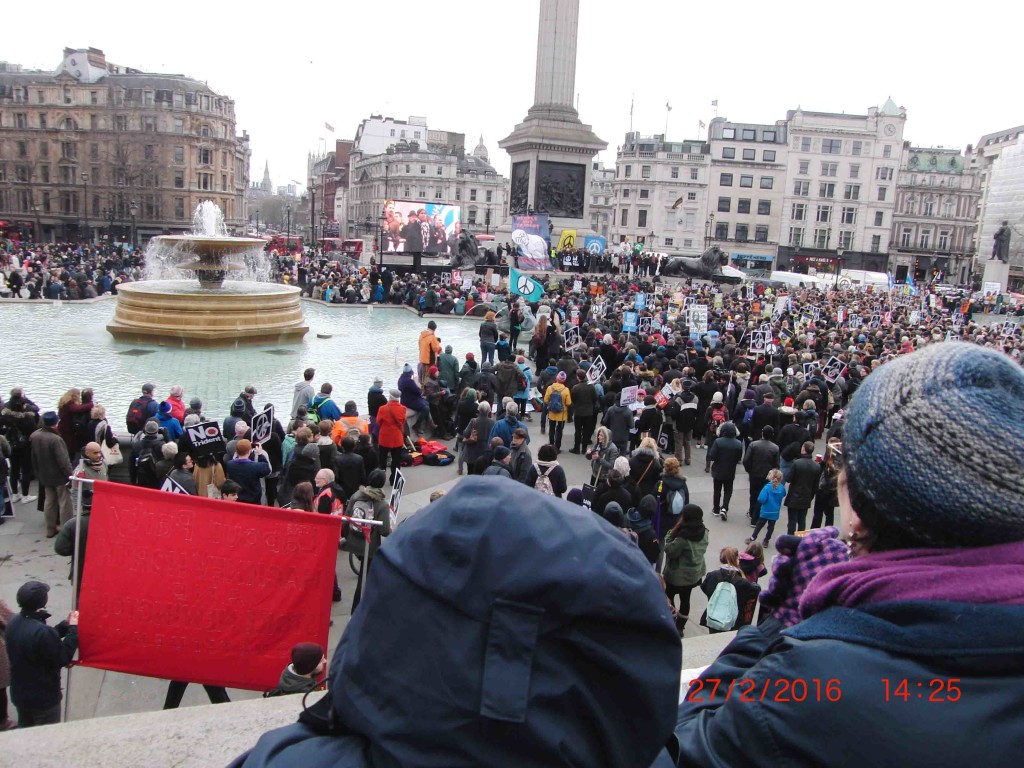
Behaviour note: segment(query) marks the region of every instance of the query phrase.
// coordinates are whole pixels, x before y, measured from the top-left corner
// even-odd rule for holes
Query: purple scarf
[[[992,546],[957,549],[907,549],[870,554],[827,567],[816,575],[798,602],[801,615],[804,619],[835,605],[848,607],[885,602],[920,600],[1003,605],[1024,605],[1024,540]]]

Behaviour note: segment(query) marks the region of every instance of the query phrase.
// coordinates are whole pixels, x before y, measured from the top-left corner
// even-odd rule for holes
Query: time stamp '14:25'
[[[954,702],[961,699],[960,678],[936,678],[918,681],[906,679],[883,679],[885,702],[914,701],[943,702]]]

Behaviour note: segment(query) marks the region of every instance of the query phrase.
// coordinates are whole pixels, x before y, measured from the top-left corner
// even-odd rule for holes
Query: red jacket
[[[405,445],[404,429],[406,416],[406,408],[396,401],[390,401],[378,410],[376,421],[379,429],[378,443],[381,448],[399,448]]]

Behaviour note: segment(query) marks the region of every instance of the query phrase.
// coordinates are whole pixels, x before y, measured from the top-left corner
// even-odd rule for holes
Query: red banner
[[[80,664],[107,670],[250,690],[267,690],[275,686],[296,642],[315,642],[327,648],[340,519],[333,516],[215,500],[96,481],[80,600]]]

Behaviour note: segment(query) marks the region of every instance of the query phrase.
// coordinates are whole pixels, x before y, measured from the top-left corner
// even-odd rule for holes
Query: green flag
[[[534,302],[538,301],[542,298],[544,293],[543,288],[539,281],[528,275],[514,268],[510,268],[510,289],[512,293],[520,295],[529,301]]]

